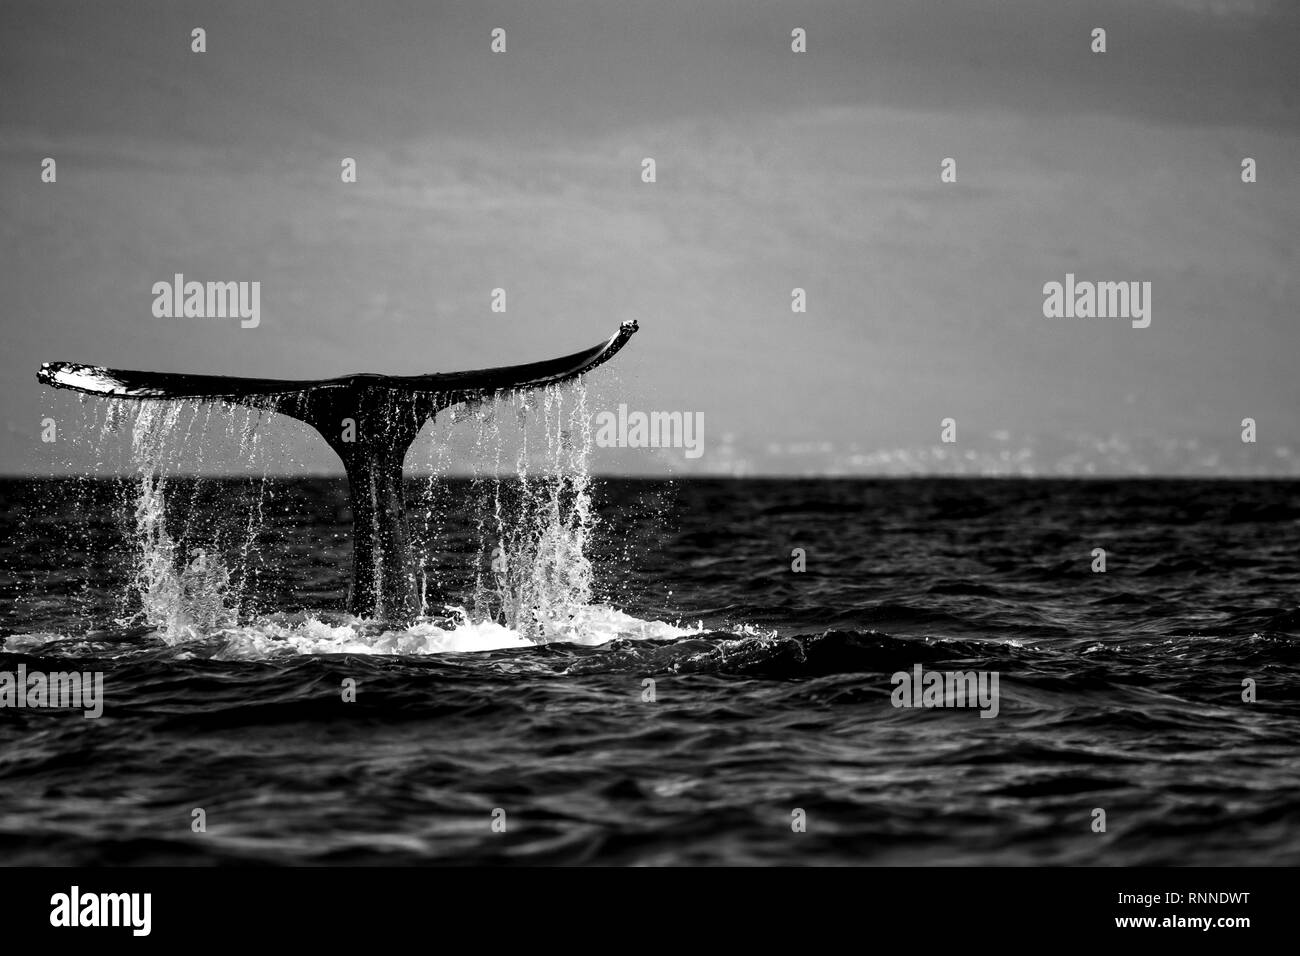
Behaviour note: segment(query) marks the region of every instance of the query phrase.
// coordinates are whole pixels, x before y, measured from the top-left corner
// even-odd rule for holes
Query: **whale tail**
[[[43,384],[97,395],[129,399],[176,399],[243,404],[293,417],[313,427],[342,459],[347,476],[353,517],[353,571],[347,609],[353,614],[398,623],[410,622],[418,613],[405,512],[402,472],[405,454],[426,422],[451,405],[482,400],[496,394],[560,383],[598,367],[620,350],[639,326],[630,320],[604,343],[577,353],[540,362],[489,369],[409,376],[360,373],[327,380],[301,381],[119,370],[61,362],[43,364],[36,377]]]

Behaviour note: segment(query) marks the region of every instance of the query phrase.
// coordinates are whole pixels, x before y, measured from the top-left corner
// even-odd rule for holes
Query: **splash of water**
[[[584,386],[580,383],[564,389],[551,385],[538,396],[524,393],[513,397],[515,417],[520,426],[521,438],[515,464],[515,487],[509,488],[494,474],[491,520],[480,522],[480,533],[492,542],[490,564],[478,574],[470,618],[474,621],[495,620],[535,640],[572,640],[579,627],[580,612],[591,603],[593,570],[586,548],[596,522],[590,499],[590,476],[587,463],[591,445],[591,430]],[[530,434],[533,421],[540,431],[540,455],[533,452],[537,437]],[[502,496],[513,491],[514,507],[508,507]]]
[[[359,655],[422,655],[536,648],[538,642],[492,619],[473,621],[466,610],[460,607],[450,619],[423,619],[406,628],[371,630],[358,626],[358,622],[329,615],[303,614],[287,618],[271,616],[210,635],[221,644],[212,657],[223,660],[255,660],[294,655],[354,654]],[[673,639],[706,633],[702,625],[682,626],[656,621],[644,621],[611,607],[594,605],[574,610],[569,631],[559,640],[594,647],[616,639],[633,640]]]
[[[132,422],[132,449],[137,468],[138,495],[134,507],[134,539],[137,555],[133,586],[139,598],[141,618],[171,644],[194,638],[207,631],[236,624],[238,612],[237,596],[232,596],[230,585],[231,574],[216,548],[212,553],[198,546],[182,559],[177,543],[167,527],[167,467],[185,445],[197,416],[196,408],[179,442],[171,441],[186,402],[142,402]],[[192,517],[199,486],[197,481],[189,512]]]
[[[525,647],[554,640],[592,645],[618,638],[668,638],[700,633],[701,629],[644,621],[594,601],[594,570],[588,552],[598,520],[592,507],[588,459],[594,443],[585,385],[579,382],[510,394],[444,414],[434,426],[426,476],[416,482],[408,503],[418,566],[415,571],[422,598],[420,619],[411,627],[393,631],[343,614],[251,614],[265,549],[256,546],[266,529],[267,468],[261,439],[272,410],[180,400],[106,401],[95,422],[102,444],[124,429],[129,431],[132,475],[121,504],[121,515],[133,550],[130,584],[117,624],[145,624],[168,644],[186,646],[220,642],[223,656],[258,657],[286,653],[431,653]],[[446,552],[443,537],[454,507],[446,479],[450,462],[463,458],[472,466],[472,555]],[[220,438],[247,466],[262,468],[239,496],[228,482],[211,482],[193,477]],[[438,602],[450,577],[465,582],[465,568],[473,568],[463,606]]]

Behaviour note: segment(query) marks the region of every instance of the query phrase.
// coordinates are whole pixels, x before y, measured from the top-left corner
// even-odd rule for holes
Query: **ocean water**
[[[68,709],[0,709],[0,862],[78,864],[1300,864],[1300,484],[1268,481],[836,480],[545,480],[530,475],[410,483],[429,617],[396,631],[341,613],[348,580],[349,518],[343,479],[166,479],[145,473],[125,478],[12,480],[0,483],[0,671],[102,671],[105,712],[95,720]],[[895,708],[891,676],[922,669],[998,672],[998,716],[960,707]],[[492,551],[511,535],[509,571],[493,572]],[[793,549],[805,550],[806,571],[792,571]],[[1106,571],[1094,572],[1094,548],[1105,549]],[[502,587],[522,559],[529,573]]]

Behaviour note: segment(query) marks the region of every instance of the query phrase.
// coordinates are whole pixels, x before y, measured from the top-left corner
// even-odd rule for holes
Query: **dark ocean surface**
[[[343,480],[194,481],[169,486],[168,522],[180,555],[203,538],[235,569],[216,607],[195,580],[157,598],[151,619],[131,583],[139,568],[138,489],[128,481],[4,481],[0,543],[0,671],[103,671],[106,703],[98,720],[69,709],[0,709],[0,862],[7,864],[1158,864],[1300,864],[1300,483],[1263,481],[837,480],[595,481],[590,609],[572,611],[572,640],[467,651],[491,629],[447,621],[395,632],[342,615],[350,558]],[[443,602],[467,606],[482,561],[481,487],[447,480],[436,495],[437,536],[424,552]],[[999,714],[990,720],[972,708],[894,708],[890,675],[924,669],[998,672]],[[791,571],[793,548],[806,550],[806,572]],[[1106,549],[1106,572],[1093,573],[1093,548]],[[1242,702],[1243,679],[1255,681],[1256,702]],[[1095,808],[1105,810],[1106,832],[1094,832]],[[356,701],[342,700],[346,679],[356,681]]]

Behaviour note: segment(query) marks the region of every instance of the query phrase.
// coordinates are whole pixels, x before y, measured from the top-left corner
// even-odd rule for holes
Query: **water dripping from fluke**
[[[135,509],[135,534],[141,553],[134,582],[148,618],[170,634],[236,625],[226,598],[231,576],[218,555],[199,549],[183,555],[164,522],[168,437],[183,426],[186,433],[209,426],[212,407],[247,412],[241,423],[233,413],[225,417],[244,454],[258,446],[260,421],[272,411],[307,423],[341,458],[348,481],[354,559],[348,597],[348,613],[390,627],[408,627],[442,598],[428,593],[428,577],[414,560],[403,473],[404,457],[424,425],[445,410],[513,396],[525,411],[531,401],[527,393],[538,389],[546,422],[546,452],[559,469],[545,480],[528,477],[524,450],[518,463],[519,513],[513,524],[503,521],[498,483],[493,531],[500,560],[476,581],[474,605],[497,624],[521,635],[560,637],[582,624],[582,614],[571,609],[590,599],[590,568],[583,550],[591,520],[585,459],[591,436],[575,446],[572,431],[587,428],[584,398],[580,394],[580,412],[566,424],[558,410],[557,387],[601,365],[619,351],[638,329],[633,320],[597,346],[563,357],[518,366],[413,376],[360,373],[327,380],[297,381],[110,369],[67,363],[45,363],[37,374],[41,383],[110,399],[102,431],[126,418],[118,400],[142,402],[131,426],[139,492]],[[243,543],[245,556],[256,531],[254,516]],[[425,502],[425,531],[432,508]],[[485,545],[488,526],[479,522]],[[200,423],[199,406],[209,409]]]

